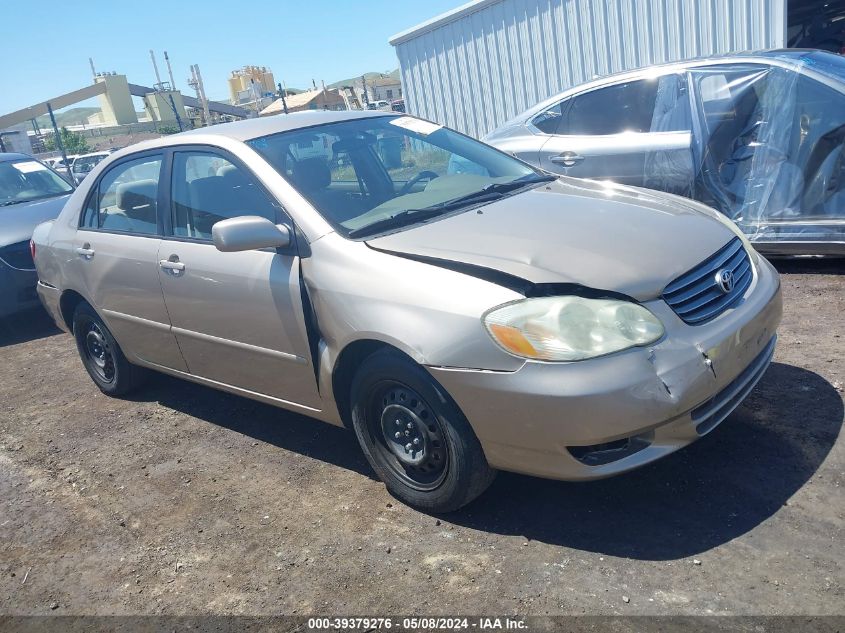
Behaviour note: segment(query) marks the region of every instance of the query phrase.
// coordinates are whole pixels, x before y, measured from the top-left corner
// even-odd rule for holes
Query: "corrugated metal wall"
[[[662,62],[714,54],[785,46],[785,0],[479,0],[446,16],[394,37],[408,112],[479,137],[496,128],[502,122],[551,95],[595,77]]]

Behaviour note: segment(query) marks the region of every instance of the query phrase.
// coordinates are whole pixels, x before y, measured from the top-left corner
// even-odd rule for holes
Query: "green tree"
[[[80,154],[89,152],[90,148],[85,138],[82,134],[71,131],[63,126],[60,131],[61,138],[66,154]],[[48,151],[54,151],[59,149],[54,135],[45,139],[45,146]]]

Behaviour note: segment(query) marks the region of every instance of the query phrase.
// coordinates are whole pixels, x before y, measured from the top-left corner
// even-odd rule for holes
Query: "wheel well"
[[[73,318],[74,312],[79,304],[86,301],[78,292],[71,290],[66,290],[61,296],[59,305],[62,318],[69,331],[73,332]]]
[[[332,390],[337,407],[344,425],[348,428],[352,429],[351,416],[351,404],[349,399],[352,380],[356,370],[366,358],[383,349],[390,349],[402,353],[399,349],[387,343],[375,340],[366,339],[352,342],[342,350],[336,362],[332,375]]]

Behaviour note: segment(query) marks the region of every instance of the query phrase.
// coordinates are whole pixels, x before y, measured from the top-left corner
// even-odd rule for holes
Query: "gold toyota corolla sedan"
[[[214,126],[135,145],[106,158],[83,182],[55,221],[38,226],[33,237],[39,296],[58,324],[73,333],[84,366],[101,391],[116,397],[138,386],[147,370],[160,371],[354,429],[366,457],[393,495],[429,512],[455,510],[485,491],[497,468],[556,479],[593,479],[628,471],[673,452],[714,429],[749,393],[770,364],[782,311],[778,274],[731,223],[706,206],[675,196],[628,187],[548,175],[500,151],[431,122],[383,112],[309,112]]]

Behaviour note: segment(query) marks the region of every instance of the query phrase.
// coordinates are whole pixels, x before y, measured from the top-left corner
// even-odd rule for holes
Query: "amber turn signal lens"
[[[521,356],[530,357],[537,357],[537,351],[518,329],[508,326],[497,324],[491,324],[489,327],[490,331],[501,345],[510,351]]]

